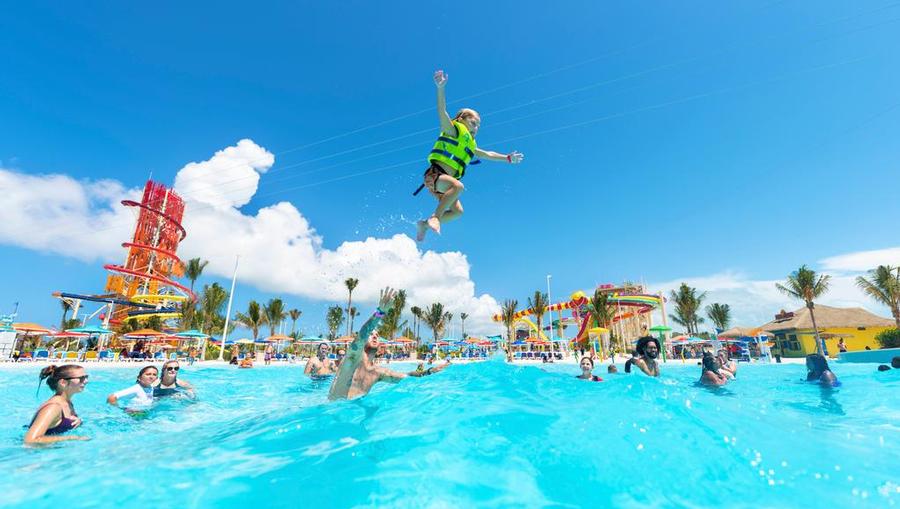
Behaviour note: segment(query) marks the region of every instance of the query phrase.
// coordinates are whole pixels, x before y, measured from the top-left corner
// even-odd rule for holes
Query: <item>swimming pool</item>
[[[137,420],[105,404],[105,395],[133,383],[137,369],[112,369],[86,365],[91,377],[87,390],[74,401],[91,440],[32,450],[21,445],[24,428],[36,407],[37,369],[0,369],[0,390],[6,407],[0,418],[0,507],[132,507],[138,504],[179,508],[280,507],[704,507],[723,504],[730,507],[890,507],[900,503],[900,370],[878,374],[873,365],[833,365],[844,386],[831,393],[799,381],[804,374],[802,365],[742,365],[737,380],[719,391],[695,386],[699,367],[667,363],[660,381],[637,375],[604,375],[606,383],[579,382],[575,365],[512,366],[492,361],[475,365],[459,365],[435,376],[379,386],[363,400],[326,403],[327,383],[305,381],[300,365],[247,370],[219,367],[184,367],[180,375],[198,386],[199,402],[163,402],[148,418]],[[40,401],[50,394],[44,385]]]

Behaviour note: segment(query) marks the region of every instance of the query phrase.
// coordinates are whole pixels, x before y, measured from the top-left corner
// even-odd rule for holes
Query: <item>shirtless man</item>
[[[421,371],[417,370],[406,374],[393,371],[387,368],[375,365],[374,359],[378,350],[378,335],[377,330],[382,318],[393,306],[395,293],[392,289],[387,288],[382,291],[378,308],[371,318],[361,327],[358,335],[349,346],[347,353],[339,366],[337,375],[333,379],[329,394],[329,400],[342,399],[353,399],[366,395],[373,386],[380,381],[391,382],[395,383],[409,376],[419,377],[429,375],[445,369],[449,363],[444,365]]]
[[[335,374],[338,369],[334,361],[328,358],[329,346],[327,342],[321,342],[317,349],[317,356],[309,358],[304,370],[304,374],[312,378],[328,376]]]
[[[657,360],[659,353],[659,341],[654,337],[650,336],[640,337],[637,343],[636,348],[637,357],[633,358],[632,365],[637,367],[648,376],[658,377],[660,374],[659,366]]]

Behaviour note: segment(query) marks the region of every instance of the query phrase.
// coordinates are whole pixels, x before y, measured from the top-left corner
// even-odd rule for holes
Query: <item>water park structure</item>
[[[575,347],[579,346],[592,348],[602,356],[610,353],[610,338],[612,333],[620,342],[622,351],[627,350],[625,340],[648,334],[653,329],[652,312],[658,308],[662,309],[663,326],[666,326],[665,300],[661,294],[646,294],[641,286],[620,286],[605,284],[597,287],[595,291],[607,294],[607,304],[615,308],[609,323],[600,324],[590,309],[590,300],[584,292],[579,290],[571,294],[568,300],[548,305],[546,312],[559,312],[560,318],[542,330],[529,318],[536,313],[531,307],[520,311],[514,315],[513,328],[519,330],[524,328],[534,333],[534,342],[565,342]],[[573,339],[564,338],[564,330],[567,325],[577,326],[577,332]],[[552,330],[557,325],[557,337],[551,340],[544,332]],[[493,316],[494,321],[503,321],[500,314]],[[570,317],[562,316],[566,311],[571,311]],[[661,338],[664,344],[667,338]]]
[[[136,222],[131,240],[121,245],[128,250],[124,264],[105,264],[104,269],[109,272],[103,294],[92,295],[58,292],[53,295],[69,303],[73,310],[72,318],[76,318],[83,303],[90,302],[102,304],[97,310],[86,316],[84,321],[101,314],[104,326],[119,326],[131,319],[142,321],[155,316],[165,321],[180,318],[179,303],[195,298],[190,289],[172,279],[183,276],[185,268],[183,263],[176,254],[179,243],[186,237],[186,231],[181,223],[184,211],[184,201],[171,189],[159,183],[148,180],[145,185],[141,201],[123,200],[121,204],[136,211]]]

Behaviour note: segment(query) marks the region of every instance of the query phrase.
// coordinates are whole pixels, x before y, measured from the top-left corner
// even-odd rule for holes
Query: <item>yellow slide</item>
[[[514,325],[520,322],[527,324],[531,330],[537,332],[539,338],[544,341],[550,341],[544,334],[530,319],[524,317],[520,317],[515,320]]]

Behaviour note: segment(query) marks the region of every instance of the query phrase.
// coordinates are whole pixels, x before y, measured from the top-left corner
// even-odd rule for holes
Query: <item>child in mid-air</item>
[[[448,77],[441,69],[434,73],[434,81],[437,88],[437,109],[441,128],[441,132],[428,158],[430,166],[425,172],[423,184],[439,201],[434,213],[426,220],[420,220],[417,224],[417,241],[423,241],[428,229],[440,234],[441,224],[459,217],[464,212],[459,197],[464,189],[461,180],[469,164],[474,164],[480,161],[472,161],[476,156],[480,159],[496,161],[505,161],[512,164],[520,163],[524,157],[521,153],[514,151],[508,154],[488,151],[477,148],[475,138],[481,123],[479,114],[472,109],[462,108],[452,120],[446,110],[445,87]]]

